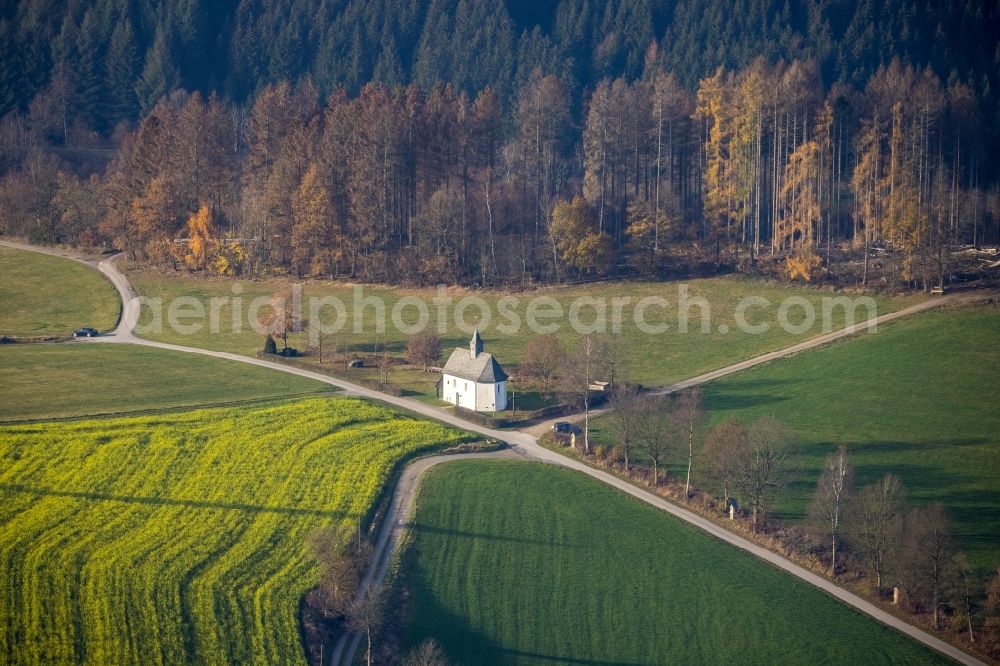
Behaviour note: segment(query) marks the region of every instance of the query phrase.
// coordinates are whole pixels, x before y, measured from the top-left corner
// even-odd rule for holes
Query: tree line
[[[952,246],[998,239],[1000,201],[983,137],[985,122],[972,87],[896,61],[877,69],[862,89],[838,84],[824,90],[816,61],[754,62],[742,71],[717,70],[689,94],[676,76],[660,67],[657,49],[650,46],[642,78],[603,80],[584,98],[575,98],[566,80],[537,70],[511,100],[488,86],[470,96],[445,83],[430,87],[366,84],[355,97],[339,88],[324,101],[312,80],[266,86],[249,106],[228,102],[216,95],[175,92],[161,99],[115,149],[105,168],[83,177],[47,139],[48,114],[7,115],[0,126],[2,230],[48,242],[111,243],[137,259],[234,274],[287,273],[393,282],[515,284],[621,274],[665,275],[699,262],[756,270],[776,262],[780,271],[813,279],[821,266],[836,273],[839,261],[864,256],[860,281],[928,286],[945,278]]]

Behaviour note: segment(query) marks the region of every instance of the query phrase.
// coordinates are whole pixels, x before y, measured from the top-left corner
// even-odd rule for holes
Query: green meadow
[[[412,646],[427,638],[435,639],[455,664],[813,664],[945,664],[945,658],[840,603],[828,595],[664,513],[578,473],[537,463],[461,460],[430,469],[422,485],[413,522],[413,540],[403,557],[402,572],[407,595],[406,640]]]
[[[335,390],[328,385],[289,374],[215,358],[132,345],[82,343],[0,345],[0,382],[6,397],[0,401],[0,421],[61,418],[87,415],[110,414],[265,399],[283,396],[323,393]]]
[[[96,269],[68,259],[0,246],[0,334],[13,337],[67,336],[75,329],[86,326],[105,331],[113,329],[117,323],[120,307],[119,297],[113,286]]]
[[[767,414],[791,426],[798,442],[792,460],[793,478],[777,500],[777,515],[795,521],[803,520],[825,457],[842,444],[848,446],[854,464],[856,486],[872,483],[889,471],[901,477],[914,504],[940,501],[953,513],[959,542],[979,568],[992,571],[1000,562],[1000,397],[997,391],[1000,372],[1000,308],[987,306],[949,309],[923,313],[884,325],[874,334],[863,334],[732,375],[702,386],[711,425],[731,416],[750,422]],[[609,444],[615,442],[612,420],[602,417],[596,420],[595,440]],[[670,473],[682,474],[682,459],[678,453],[669,467]],[[696,458],[693,481],[705,485]]]
[[[521,292],[471,291],[451,287],[440,296],[436,290],[361,286],[357,301],[354,286],[332,282],[312,281],[303,285],[303,318],[333,328],[339,314],[333,306],[318,307],[314,313],[309,313],[309,297],[338,299],[344,306],[343,329],[323,337],[327,353],[333,348],[362,357],[376,350],[403,355],[408,335],[392,323],[393,312],[400,303],[397,320],[410,327],[421,321],[415,299],[425,304],[428,316],[427,324],[436,330],[443,310],[445,331],[441,336],[445,359],[454,346],[467,346],[471,328],[463,331],[454,320],[458,313],[469,327],[479,325],[488,350],[510,368],[519,363],[526,343],[536,334],[527,324],[530,309],[540,325],[560,325],[556,332],[571,349],[581,336],[570,326],[573,320],[614,333],[615,299],[620,299],[620,330],[615,335],[627,362],[629,379],[651,386],[666,384],[793,344],[822,333],[822,301],[837,294],[804,287],[782,286],[728,276],[680,283],[616,282],[550,288]],[[279,281],[237,281],[219,278],[167,277],[157,273],[135,272],[128,276],[141,295],[159,300],[160,308],[145,307],[140,322],[144,338],[251,355],[263,348],[263,336],[250,327],[253,299],[261,303],[287,283]],[[818,313],[813,325],[797,333],[788,333],[778,323],[779,304],[788,297],[804,298]],[[178,320],[199,329],[184,333],[169,326],[169,306],[180,297],[192,297],[202,304],[205,316]],[[742,332],[736,322],[737,305],[748,296],[767,300],[768,306],[754,305],[745,310],[746,323],[755,326],[766,325],[767,331],[757,334]],[[896,298],[875,297],[874,304],[880,314],[914,303],[914,297]],[[636,323],[636,309],[641,300],[662,297],[667,306],[654,302],[638,308],[650,327],[669,326],[664,332],[644,332]],[[380,333],[376,327],[377,306],[354,307],[368,297],[382,302],[386,329]],[[835,330],[844,324],[845,308],[834,307],[829,326]],[[306,334],[291,334],[289,344],[302,350],[311,348]],[[802,308],[792,307],[786,317],[793,326],[803,323]],[[702,333],[702,309],[693,303],[702,299],[708,306],[708,332]],[[491,313],[488,320],[481,311],[468,297],[478,298]],[[867,308],[858,306],[854,313],[858,321],[867,318]],[[688,333],[680,333],[682,313],[689,320]],[[233,317],[233,298],[239,298],[235,325]],[[562,316],[546,318],[545,313],[562,311]],[[419,385],[420,377],[407,377],[406,381]],[[266,313],[268,308],[258,306],[257,313]],[[690,306],[678,307],[685,298]]]

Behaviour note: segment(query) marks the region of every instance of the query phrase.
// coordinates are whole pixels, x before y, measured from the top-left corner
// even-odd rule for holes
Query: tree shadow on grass
[[[780,390],[786,395],[775,395],[775,388],[779,386],[788,387],[801,382],[797,380],[786,380],[754,379],[756,380],[736,381],[728,382],[724,380],[707,385],[705,391],[706,397],[705,401],[708,412],[724,411],[732,411],[777,404],[790,400],[789,394],[792,388]]]
[[[910,506],[920,506],[932,502],[941,502],[953,516],[963,547],[997,549],[1000,545],[1000,534],[991,528],[1000,521],[1000,487],[991,486],[985,477],[942,467],[939,461],[922,456],[920,452],[947,450],[950,455],[963,456],[965,450],[991,444],[985,437],[931,440],[880,440],[847,443],[854,460],[855,472],[854,484],[856,490],[873,483],[889,472],[900,478],[908,492]],[[805,453],[811,459],[798,467],[784,490],[785,496],[806,499],[814,494],[823,456],[836,450],[837,442],[810,443]],[[784,517],[799,520],[805,517],[802,512],[785,509],[779,513]],[[904,456],[911,461],[901,460]]]
[[[297,516],[312,516],[328,518],[355,518],[359,516],[347,512],[294,507],[266,506],[242,503],[141,496],[117,495],[113,494],[83,491],[60,490],[19,484],[0,483],[0,492],[31,494],[43,497],[60,497],[93,501],[107,501],[156,506],[176,506],[194,508],[229,510],[251,513],[270,513]]]
[[[376,352],[379,354],[385,353],[396,354],[404,352],[407,346],[406,341],[379,339],[376,345],[374,332],[368,336],[372,339],[371,340],[362,342],[354,342],[350,344],[345,344],[343,348],[343,353],[348,354],[354,354],[359,356],[370,355]]]
[[[451,663],[476,664],[482,666],[542,663],[546,664],[557,663],[597,666],[638,666],[642,663],[619,660],[611,661],[553,655],[527,649],[521,650],[499,644],[496,640],[471,625],[467,617],[457,614],[446,608],[434,592],[425,572],[416,560],[415,549],[410,549],[404,559],[404,564],[401,571],[401,578],[408,591],[407,615],[404,619],[405,631],[404,643],[409,649],[428,639],[434,639],[445,653]]]
[[[979,437],[975,438],[947,439],[929,440],[925,439],[903,440],[871,440],[847,444],[850,449],[862,453],[866,456],[871,455],[878,456],[891,455],[906,452],[912,453],[921,450],[952,450],[967,447],[975,447],[991,443],[987,438]]]
[[[416,522],[408,524],[407,529],[412,531],[418,539],[420,534],[436,534],[454,538],[482,539],[500,542],[572,549],[584,548],[584,545],[576,545],[568,543],[559,543],[548,541],[494,534],[478,533],[446,528]]]

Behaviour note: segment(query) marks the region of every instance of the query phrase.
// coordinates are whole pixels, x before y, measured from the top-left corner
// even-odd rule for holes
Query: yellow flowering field
[[[306,546],[308,534],[319,526],[365,520],[402,459],[459,442],[468,436],[432,422],[418,421],[366,401],[333,397],[233,408],[220,408],[137,417],[0,426],[0,664],[295,663],[305,662],[298,626],[299,601],[316,580],[316,568]]]

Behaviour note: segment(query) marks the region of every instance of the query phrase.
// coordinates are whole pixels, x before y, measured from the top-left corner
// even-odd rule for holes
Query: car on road
[[[73,337],[77,338],[82,337],[95,337],[99,335],[99,333],[96,329],[89,327],[84,327],[73,331]]]
[[[560,421],[552,424],[552,431],[557,434],[571,434],[576,431],[574,427],[571,423],[565,421]]]

